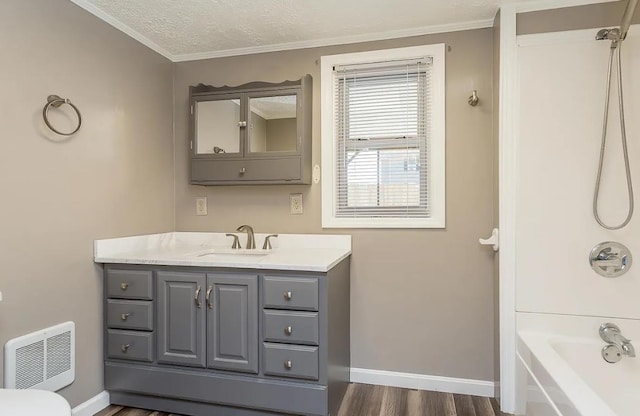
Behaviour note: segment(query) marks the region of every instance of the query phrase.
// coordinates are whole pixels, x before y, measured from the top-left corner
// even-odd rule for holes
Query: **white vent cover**
[[[4,387],[18,389],[38,389],[52,391],[56,391],[72,383],[75,378],[75,324],[71,322],[66,322],[61,324],[13,339],[7,342],[4,349]]]

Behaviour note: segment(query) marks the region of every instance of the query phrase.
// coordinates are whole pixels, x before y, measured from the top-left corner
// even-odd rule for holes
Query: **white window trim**
[[[321,134],[322,176],[322,228],[445,228],[445,44],[429,45],[381,50],[325,56],[321,56]],[[335,213],[336,160],[334,111],[333,66],[416,58],[417,57],[433,57],[432,103],[433,103],[432,119],[430,134],[429,170],[431,174],[429,183],[431,207],[431,217],[422,219],[410,218],[336,218]]]

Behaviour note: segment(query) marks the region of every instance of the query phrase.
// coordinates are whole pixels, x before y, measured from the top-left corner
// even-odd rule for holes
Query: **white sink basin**
[[[255,249],[240,249],[222,248],[217,249],[209,249],[196,252],[189,255],[191,257],[221,256],[221,255],[244,256],[248,256],[252,257],[259,256],[267,256],[270,252],[269,250]]]

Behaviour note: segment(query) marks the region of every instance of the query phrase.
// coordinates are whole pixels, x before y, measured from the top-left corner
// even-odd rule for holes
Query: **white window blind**
[[[428,57],[414,59],[339,66],[333,66],[335,165],[335,218],[429,218],[431,214],[429,163],[432,99],[433,58]]]

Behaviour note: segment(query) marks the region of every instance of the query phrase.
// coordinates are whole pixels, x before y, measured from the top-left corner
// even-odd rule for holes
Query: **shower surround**
[[[599,324],[615,320],[628,338],[640,340],[640,304],[636,300],[640,287],[640,262],[632,265],[627,273],[617,278],[605,278],[595,273],[589,265],[589,252],[599,243],[610,241],[623,243],[640,261],[640,213],[636,214],[627,226],[619,230],[607,230],[599,226],[593,217],[592,204],[600,148],[607,70],[610,42],[595,41],[596,29],[518,36],[518,95],[516,231],[516,309],[519,338],[518,350],[521,360],[517,414],[536,415],[587,415],[585,409],[590,397],[596,398],[610,408],[612,415],[632,415],[631,410],[614,406],[612,392],[594,387],[597,378],[613,381],[623,366],[635,380],[640,374],[640,359],[624,357],[620,363],[603,365],[600,350],[605,344],[598,335]],[[627,214],[627,196],[616,90],[612,88],[607,144],[599,200],[599,214],[608,223],[621,223]],[[637,26],[632,28],[622,46],[623,86],[627,133],[632,179],[640,185],[640,79],[640,39]],[[530,333],[545,334],[547,340],[567,335],[573,339],[565,345],[590,345],[580,351],[584,366],[598,370],[578,372],[578,368],[555,349],[537,348]],[[572,395],[564,377],[558,375],[559,368],[582,379],[585,387],[579,395]],[[568,327],[580,330],[565,333]],[[623,381],[619,389],[627,388]],[[556,325],[561,320],[565,325]]]

